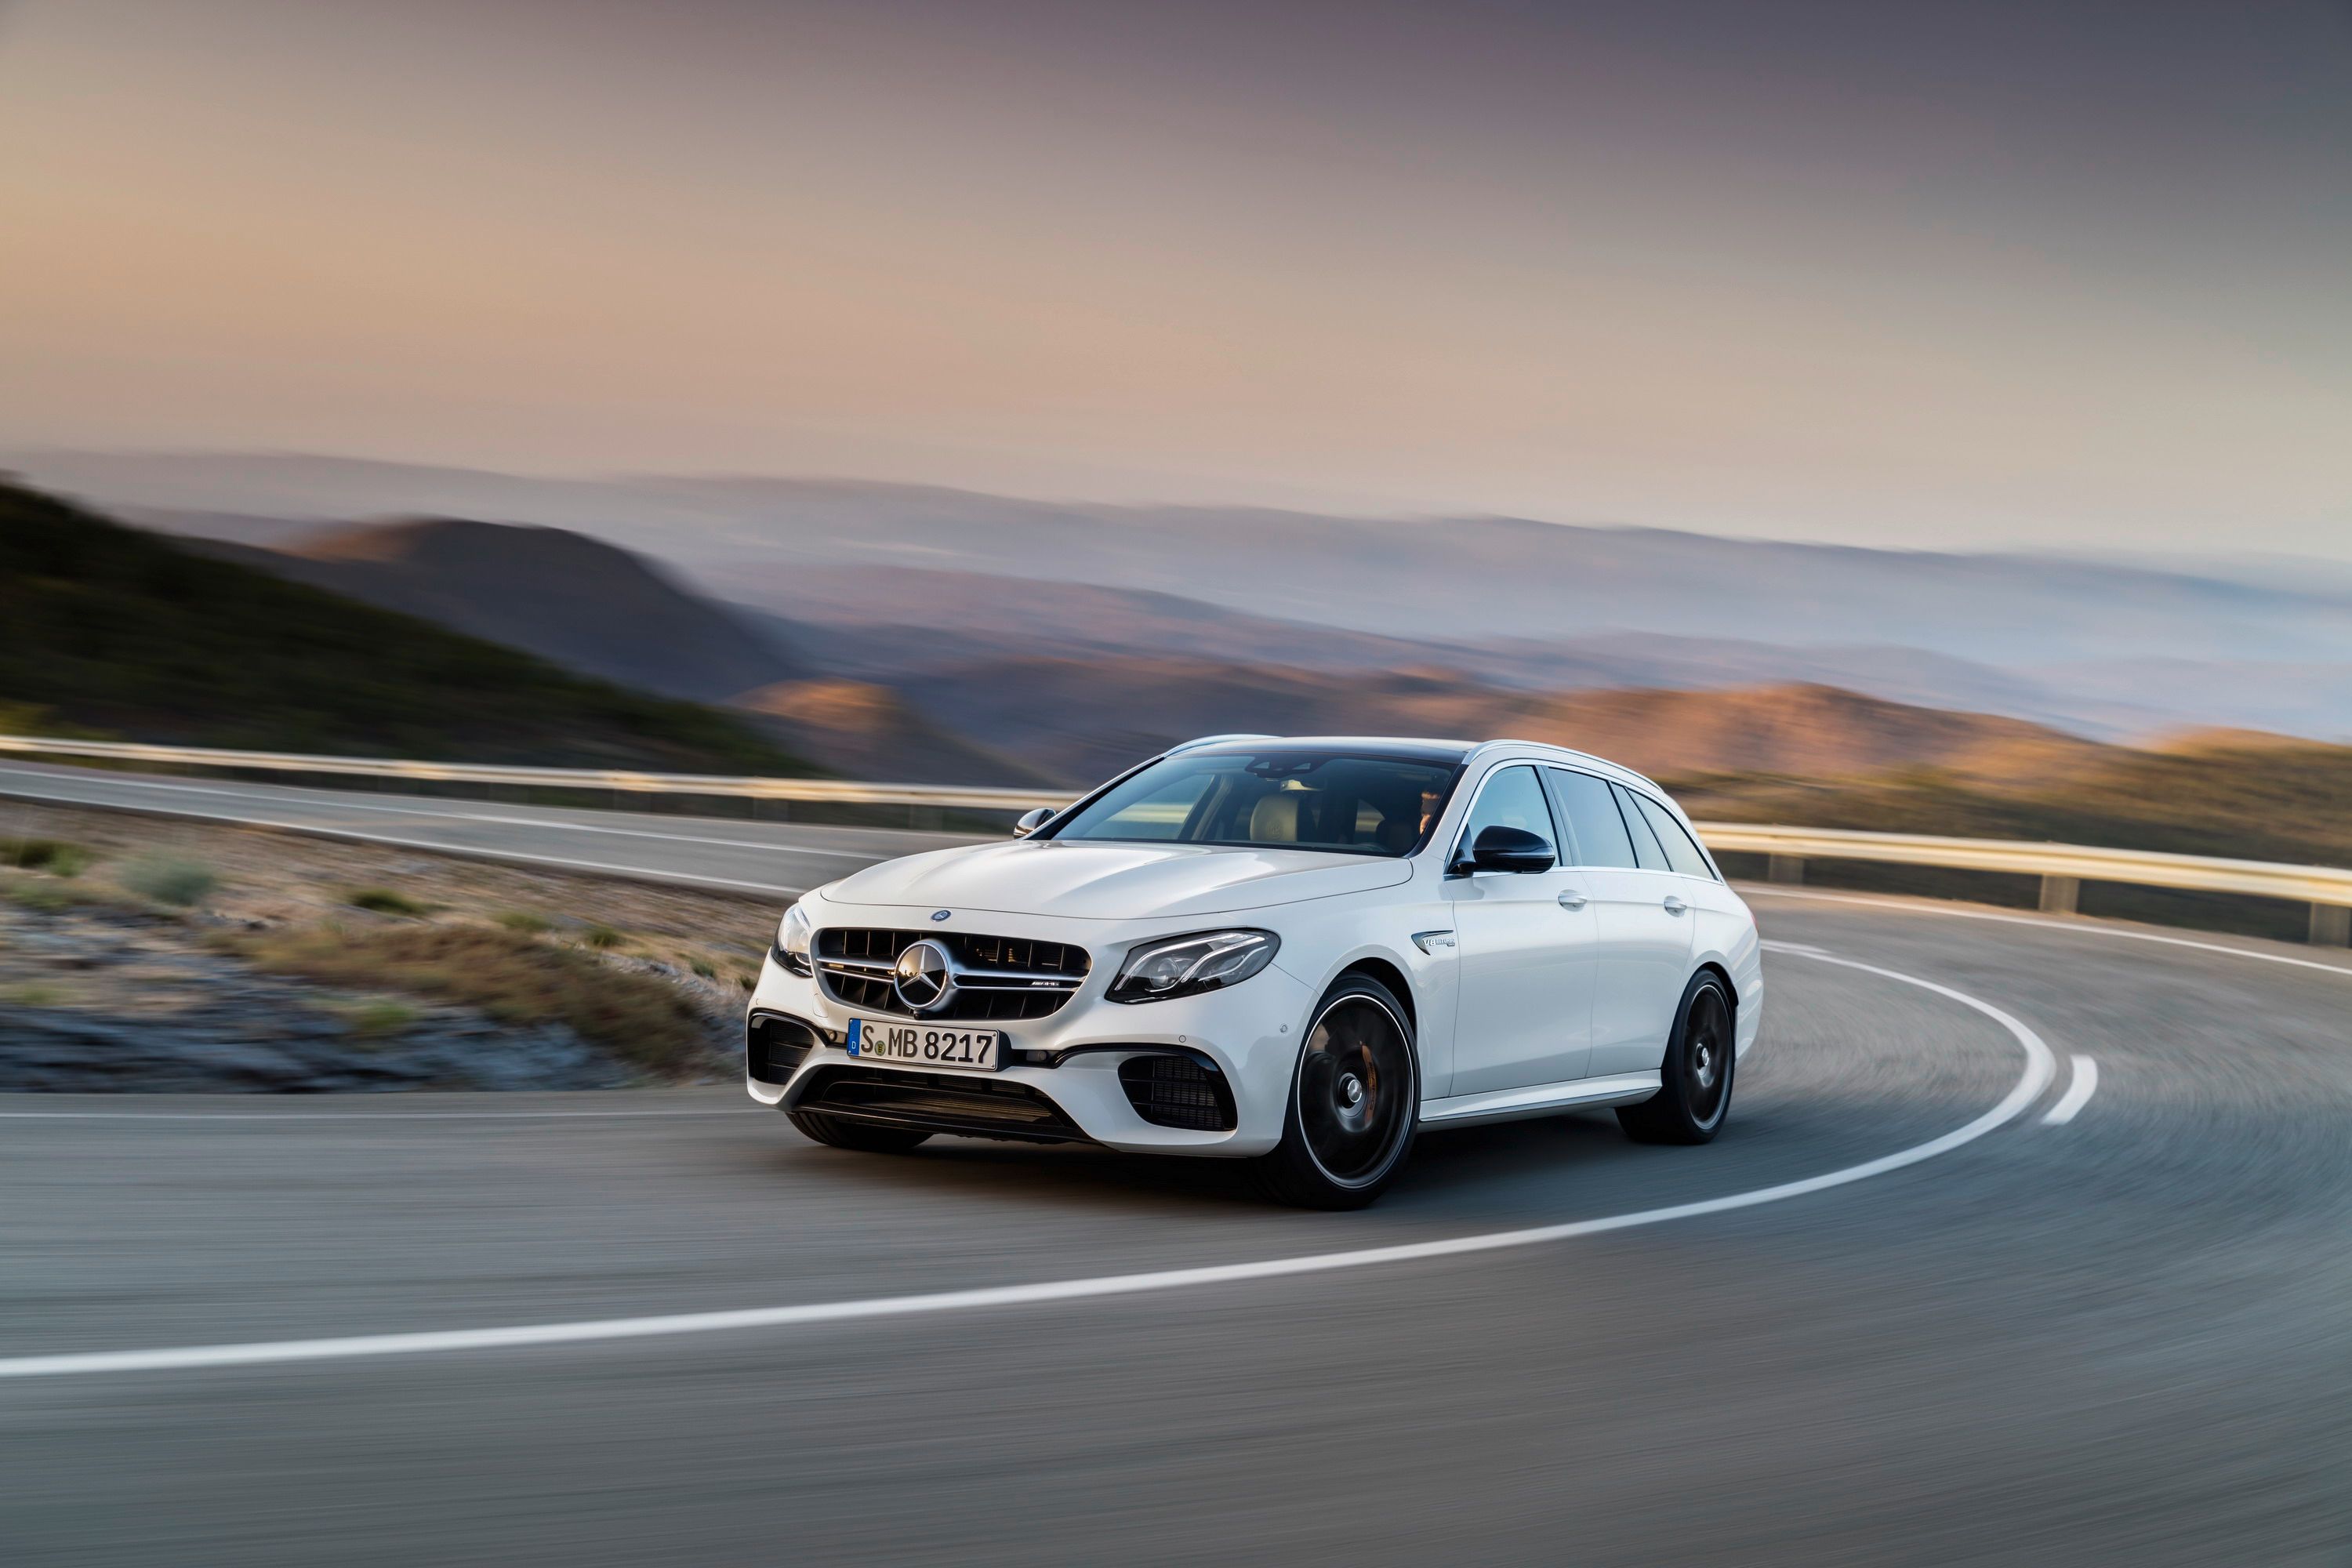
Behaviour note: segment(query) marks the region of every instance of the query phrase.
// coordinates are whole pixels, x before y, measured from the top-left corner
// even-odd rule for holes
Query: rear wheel
[[[1617,1117],[1627,1135],[1644,1142],[1698,1144],[1713,1141],[1728,1113],[1736,1063],[1734,1016],[1728,991],[1719,975],[1703,971],[1687,986],[1662,1065],[1662,1087],[1651,1100],[1617,1109]]]
[[[1417,1129],[1419,1089],[1414,1043],[1404,1008],[1386,988],[1363,976],[1348,976],[1327,992],[1308,1028],[1294,1074],[1282,1143],[1254,1163],[1255,1175],[1270,1196],[1295,1205],[1334,1210],[1360,1208],[1373,1202],[1403,1163]]]
[[[867,1152],[899,1153],[913,1150],[931,1135],[926,1131],[874,1125],[802,1110],[791,1110],[786,1114],[793,1126],[812,1141],[827,1146]]]

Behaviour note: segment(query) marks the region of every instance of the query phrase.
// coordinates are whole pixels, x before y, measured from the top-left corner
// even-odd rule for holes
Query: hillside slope
[[[2087,763],[2111,748],[2022,721],[1917,707],[1818,685],[1794,684],[1702,691],[1643,689],[1539,693],[1487,686],[1447,668],[1346,674],[1183,658],[1036,658],[979,663],[933,673],[904,693],[922,714],[974,742],[1049,769],[1071,783],[1090,782],[1178,740],[1212,732],[1395,733],[1480,739],[1509,735],[1595,752],[1646,772],[1681,776],[1726,772],[1835,778],[1930,767],[1973,778],[2042,777]]]
[[[534,657],[228,562],[207,557],[28,489],[0,484],[0,700],[19,729],[62,724],[153,741],[359,754],[654,767],[687,771],[807,773],[810,766],[736,719],[691,704],[656,698],[560,670]]]
[[[1059,782],[1051,773],[973,743],[911,710],[898,693],[885,686],[840,679],[822,679],[779,683],[740,694],[730,704],[802,753],[822,757],[836,771],[855,778],[879,782],[1036,787]]]
[[[678,586],[647,561],[618,548],[567,531],[447,519],[423,519],[337,529],[279,543],[272,550],[218,548],[216,552],[286,577],[532,653],[577,670],[640,689],[709,701],[805,673],[779,640],[750,626],[726,609]]]
[[[2085,764],[2053,776],[1968,777],[1930,770],[1881,777],[1827,781],[1724,775],[1685,781],[1680,798],[1695,815],[1726,820],[1792,823],[1870,831],[1915,832],[2059,842],[2293,863],[2352,867],[2352,747],[2238,733],[2200,738],[2158,750],[2106,748]],[[2283,934],[2299,934],[2297,911]]]

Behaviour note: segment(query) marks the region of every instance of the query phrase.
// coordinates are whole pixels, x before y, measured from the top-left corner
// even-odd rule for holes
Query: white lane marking
[[[552,1111],[543,1110],[333,1112],[287,1111],[281,1112],[79,1111],[31,1111],[0,1110],[0,1120],[111,1120],[268,1122],[291,1121],[364,1121],[388,1125],[417,1121],[614,1119],[733,1116],[761,1113],[766,1108],[748,1107],[667,1110]]]
[[[1946,907],[1935,901],[1878,898],[1743,883],[1739,890],[1744,898],[1758,895],[1798,899],[2020,925],[2188,948],[2315,970],[2352,979],[2352,964],[2339,964],[2209,942],[2120,928],[2095,921],[2049,919],[2027,915]]]
[[[642,838],[670,842],[871,861],[892,858],[891,854],[831,849],[784,843],[740,840],[579,823],[564,819],[482,814],[349,801],[315,792],[320,796],[315,803],[321,810],[343,810],[417,816],[439,820],[520,826]],[[306,804],[299,799],[206,786],[125,779],[87,780],[91,785],[111,785],[126,791],[142,790],[208,795],[278,806]],[[5,793],[12,796],[58,803],[101,806],[110,804],[68,795],[40,794],[11,783]],[[58,783],[58,775],[0,768],[0,776],[12,780],[34,779]],[[229,816],[212,819],[243,821],[247,818]]]
[[[2042,1118],[2045,1125],[2063,1125],[2072,1121],[2091,1100],[2097,1088],[2099,1077],[2096,1062],[2090,1056],[2076,1054],[2071,1056],[2072,1081],[2061,1098]]]
[[[172,1371],[657,1337],[1033,1305],[1261,1280],[1522,1247],[1770,1204],[1846,1185],[1927,1161],[1971,1142],[2018,1117],[2039,1097],[2055,1072],[2052,1051],[2032,1028],[1995,1005],[1931,980],[1826,953],[1792,954],[1896,981],[1958,1002],[1993,1019],[2011,1034],[2026,1056],[2025,1070],[2000,1102],[1971,1121],[1925,1142],[1841,1170],[1720,1197],[1575,1222],[1439,1240],[1243,1263],[846,1301],[520,1326],[16,1357],[0,1360],[0,1377]]]

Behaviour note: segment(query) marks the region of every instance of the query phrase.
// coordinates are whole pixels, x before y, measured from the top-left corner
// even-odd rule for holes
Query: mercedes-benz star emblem
[[[935,1012],[945,1007],[954,993],[955,984],[948,952],[939,942],[926,940],[912,943],[900,953],[893,966],[894,987],[898,996],[908,1008],[919,1013]]]
[[[935,911],[929,917],[933,922],[944,921],[951,918],[951,910],[942,909]]]

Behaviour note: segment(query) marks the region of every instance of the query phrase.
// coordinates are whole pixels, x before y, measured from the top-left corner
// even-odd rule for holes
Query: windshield
[[[1460,772],[1458,762],[1427,756],[1362,754],[1322,749],[1277,748],[1185,753],[1153,763],[1104,792],[1050,835],[1064,840],[1180,843],[1210,846],[1269,846],[1399,858],[1414,852],[1428,836]]]

